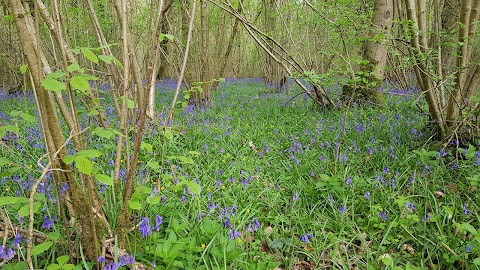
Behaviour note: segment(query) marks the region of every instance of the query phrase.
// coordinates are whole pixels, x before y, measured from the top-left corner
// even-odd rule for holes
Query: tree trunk
[[[353,100],[361,99],[368,100],[376,104],[383,104],[384,102],[382,95],[377,90],[382,84],[384,77],[388,54],[388,47],[384,43],[384,38],[379,40],[378,36],[388,35],[392,27],[393,17],[393,0],[375,0],[372,21],[372,29],[369,35],[369,39],[366,43],[364,57],[366,64],[361,66],[361,72],[359,76],[359,80],[354,80],[354,82],[344,87],[343,95]]]

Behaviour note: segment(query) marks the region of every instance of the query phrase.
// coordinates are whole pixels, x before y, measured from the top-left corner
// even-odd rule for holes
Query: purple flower
[[[60,186],[61,192],[60,196],[63,197],[64,197],[64,196],[66,192],[69,188],[69,186],[67,182],[65,182]]]
[[[430,216],[427,212],[425,215],[425,216],[422,217],[422,222],[425,222],[430,220]]]
[[[105,257],[103,256],[99,256],[97,261],[100,263],[106,262],[105,261]]]
[[[388,167],[384,167],[383,169],[383,173],[386,173],[384,174],[389,173],[389,171],[390,171]]]
[[[467,245],[466,247],[466,251],[467,253],[471,252],[472,248],[472,245]]]
[[[253,231],[257,231],[260,227],[261,225],[257,219],[258,218],[253,218],[252,223],[253,221]]]
[[[369,200],[370,198],[370,192],[368,191],[366,191],[364,197],[365,195],[365,199]]]
[[[222,186],[222,181],[219,179],[216,180],[217,188],[221,188]]]
[[[352,179],[349,175],[346,179],[346,182],[345,183],[348,188],[349,186],[352,182]]]
[[[41,227],[42,228],[49,230],[50,230],[53,225],[55,218],[49,219],[45,214],[43,217],[43,223]]]
[[[17,232],[15,237],[13,241],[13,247],[17,247],[18,248],[22,239],[21,236],[20,232]]]
[[[143,217],[141,223],[140,221],[139,230],[142,234],[142,238],[145,238],[146,236],[151,234],[151,229],[149,223],[149,218],[145,217]]]
[[[231,229],[230,229],[228,233],[229,235],[229,239],[232,240],[233,240],[240,237],[241,235],[241,233],[235,230]]]
[[[224,227],[232,228],[231,222],[229,218],[227,217],[225,222],[223,223]]]
[[[414,209],[414,204],[411,202],[405,202],[405,206],[409,208],[409,210],[413,212],[415,208]]]
[[[155,215],[155,224],[153,229],[156,231],[159,231],[160,230],[160,226],[163,222],[163,217],[158,215]]]
[[[387,214],[385,212],[381,211],[382,212],[379,212],[378,216],[384,221],[388,220],[387,219]]]
[[[462,204],[463,213],[466,215],[472,215],[472,213],[468,210],[464,204]]]
[[[343,205],[341,205],[339,211],[340,213],[344,213],[345,211],[345,206]]]
[[[297,200],[298,198],[298,194],[296,191],[292,196],[292,200],[293,202]]]
[[[308,243],[313,236],[312,234],[304,234],[300,236],[299,239],[300,241],[304,243]]]

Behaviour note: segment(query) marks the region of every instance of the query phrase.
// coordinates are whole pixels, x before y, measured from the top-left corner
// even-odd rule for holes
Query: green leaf
[[[114,59],[110,56],[100,55],[98,55],[98,58],[102,61],[108,64],[110,64],[113,60]]]
[[[136,201],[132,201],[131,199],[128,203],[129,208],[133,210],[140,210],[142,206],[142,205],[140,202]]]
[[[54,263],[55,264],[51,264],[47,266],[47,270],[57,270],[63,268],[59,265]]]
[[[6,128],[4,126],[0,126],[0,139],[4,137],[5,135],[6,137]]]
[[[63,77],[67,74],[66,73],[60,70],[55,70],[57,71],[47,74],[47,76],[45,77],[53,79],[58,79]]]
[[[80,49],[82,53],[87,59],[96,64],[98,64],[99,61],[97,56],[88,48],[84,47],[80,48]]]
[[[115,64],[122,69],[123,69],[123,65],[118,59],[113,56],[112,57],[112,58]]]
[[[103,174],[96,174],[95,176],[98,181],[106,185],[110,186],[114,184],[113,178],[110,176]]]
[[[83,74],[79,75],[79,76],[87,80],[91,80],[94,81],[98,80],[98,77],[94,76],[90,74]]]
[[[0,157],[0,166],[3,166],[11,163],[8,159],[4,157]],[[2,137],[0,133],[0,138],[3,137],[3,135]]]
[[[476,265],[480,265],[480,257],[475,259],[474,258],[473,263]]]
[[[188,151],[189,154],[196,156],[200,156],[202,154],[200,152],[196,151]]]
[[[91,149],[87,149],[85,150],[81,150],[77,152],[77,155],[83,156],[87,158],[96,158],[102,155],[102,152],[98,151],[100,150]]]
[[[173,133],[170,131],[172,130],[166,129],[164,133],[164,135],[168,140],[172,141],[173,139]]]
[[[87,158],[83,156],[79,155],[75,158],[76,165],[75,166],[80,172],[85,174],[87,175],[91,175],[93,169],[93,165],[91,161]]]
[[[155,205],[159,203],[161,199],[160,196],[156,196],[150,197],[149,195],[146,199],[146,202],[150,205]]]
[[[4,206],[5,205],[9,205],[14,204],[18,202],[28,203],[29,200],[27,198],[21,197],[12,197],[6,196],[4,197],[0,197],[0,207]]]
[[[88,81],[83,77],[80,75],[76,75],[72,77],[70,81],[70,85],[75,89],[82,91],[86,91],[90,89],[90,85]]]
[[[64,265],[67,261],[68,263],[69,257],[68,255],[65,255],[61,256],[56,259],[59,265]]]
[[[71,155],[68,155],[63,158],[64,163],[69,164],[70,164],[75,160],[75,156]]]
[[[34,256],[42,253],[48,250],[53,244],[54,243],[50,241],[46,241],[46,242],[39,244],[32,248],[31,255]]]
[[[7,131],[18,134],[19,132],[19,128],[17,126],[13,125],[8,125],[4,126]]]
[[[20,208],[18,212],[19,216],[24,217],[29,216],[30,214],[30,206],[28,202],[27,204],[26,204]],[[39,211],[41,204],[40,202],[34,202],[33,209],[34,209],[34,213],[37,213]]]
[[[28,65],[24,64],[22,65],[21,65],[19,69],[20,69],[21,74],[25,74],[28,70]]]
[[[127,101],[127,107],[128,109],[132,109],[136,108],[135,103],[133,100],[129,99]]]
[[[81,52],[80,49],[75,48],[72,48],[68,50],[75,54],[79,54]]]
[[[67,67],[67,71],[71,73],[78,70],[81,67],[77,64],[79,63],[73,63]]]
[[[4,17],[3,15],[3,20],[7,22],[8,21],[10,21],[14,19],[14,16],[12,15],[5,15]]]
[[[187,164],[194,164],[194,162],[192,158],[191,157],[179,156],[177,157],[182,163]]]
[[[114,136],[114,132],[110,129],[106,129],[101,127],[97,127],[92,131],[92,135],[96,135],[103,138],[110,139]]]
[[[152,152],[153,150],[153,146],[151,144],[147,143],[146,143],[142,141],[141,144],[140,148],[143,150],[146,150]]]
[[[22,113],[21,116],[23,120],[31,124],[37,122],[37,119],[33,116],[29,114],[26,113]]]
[[[170,40],[168,41],[173,41],[174,37],[173,35],[169,34],[163,34],[163,33],[159,35],[159,41],[161,42],[165,40],[166,39]]]
[[[159,162],[153,161],[148,161],[147,164],[147,166],[154,170],[158,170],[160,169],[160,165]]]
[[[56,241],[60,239],[60,233],[58,232],[52,232],[48,233],[48,238],[52,240]]]
[[[63,83],[55,79],[52,79],[47,77],[42,81],[41,86],[43,87],[47,90],[55,92],[61,92],[61,91],[66,89],[66,85]]]

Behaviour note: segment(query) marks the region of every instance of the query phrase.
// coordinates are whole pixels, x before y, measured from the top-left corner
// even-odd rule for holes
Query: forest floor
[[[173,82],[158,83],[156,104],[159,122],[148,129],[140,158],[135,197],[131,200],[132,216],[138,225],[129,235],[129,252],[137,262],[163,269],[421,269],[480,268],[480,151],[472,146],[456,151],[455,142],[444,149],[432,147],[425,125],[428,117],[419,110],[425,106],[416,90],[385,89],[387,103],[385,107],[357,106],[340,110],[327,110],[315,107],[303,94],[291,99],[298,89],[293,87],[289,94],[272,91],[260,79],[229,79],[214,91],[211,105],[206,108],[180,107],[174,118],[173,136],[163,136],[161,127],[173,94]],[[40,174],[37,162],[45,153],[39,122],[28,116],[35,116],[34,98],[7,94],[0,92],[0,123],[18,127],[18,133],[8,132],[0,146],[0,208],[3,214],[3,229],[7,220],[16,228],[28,228],[18,204],[7,204],[1,198],[28,197],[32,185]],[[63,199],[62,194],[57,197],[51,176],[47,175],[46,180],[40,185],[35,225],[36,232],[47,236],[51,245],[34,257],[36,268],[60,269],[67,253],[64,238],[65,230],[57,212],[57,201]],[[104,137],[94,123],[86,135],[89,148],[101,151],[101,155],[93,159],[95,169],[106,175],[112,175],[116,144],[114,138]],[[25,265],[25,235],[20,233],[14,238],[6,238],[0,252],[0,261],[5,269],[22,269]],[[107,218],[114,228],[120,208],[121,193],[108,183],[100,181],[98,185]],[[107,257],[105,269],[119,269],[130,262],[118,257],[114,265]],[[111,125],[119,125],[112,105],[106,105],[105,112]],[[79,110],[85,127],[89,121],[88,112]],[[87,268],[92,263],[78,260],[77,269]],[[124,180],[126,173],[124,164],[120,174]],[[68,150],[73,156],[75,149],[69,143]]]

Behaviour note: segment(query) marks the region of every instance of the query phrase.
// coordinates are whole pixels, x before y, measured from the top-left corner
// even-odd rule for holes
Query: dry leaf
[[[405,250],[409,253],[411,254],[415,254],[415,250],[411,245],[407,244],[403,244],[401,248],[401,250]]]
[[[441,191],[436,191],[435,190],[434,195],[436,198],[441,198],[445,197],[445,193],[444,193]]]

